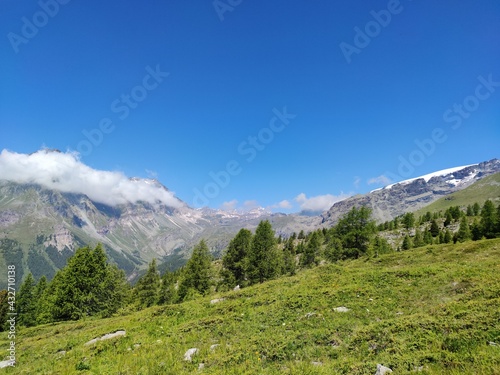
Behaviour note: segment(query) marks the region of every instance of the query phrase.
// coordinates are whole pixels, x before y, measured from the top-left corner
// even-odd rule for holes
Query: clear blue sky
[[[387,177],[404,179],[442,169],[500,157],[500,2],[496,0],[432,1],[428,0],[374,1],[241,1],[215,9],[213,1],[114,1],[40,0],[0,0],[0,148],[22,153],[31,153],[43,147],[82,151],[81,161],[95,169],[122,171],[129,176],[155,176],[183,200],[192,205],[196,190],[210,192],[207,204],[214,208],[237,199],[237,207],[254,200],[261,206],[269,207],[285,200],[293,207],[277,211],[297,211],[313,197],[367,192],[389,181]],[[226,171],[228,162],[233,173],[228,184],[223,178],[215,190],[210,172]],[[434,136],[433,144],[426,143],[426,155],[414,143]],[[290,118],[269,123],[285,108]],[[97,144],[90,144],[82,131],[93,132]],[[96,135],[101,124],[106,133]],[[361,37],[358,30],[373,35]],[[293,200],[303,192],[305,199]],[[257,136],[257,145],[248,139]],[[402,158],[410,161],[402,168]]]

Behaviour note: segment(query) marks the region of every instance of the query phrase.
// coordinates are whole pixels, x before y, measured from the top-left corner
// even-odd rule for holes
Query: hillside
[[[452,168],[392,184],[363,195],[358,195],[336,203],[326,212],[322,215],[324,223],[329,226],[334,224],[353,207],[365,206],[371,208],[373,212],[373,216],[379,223],[392,220],[396,217],[408,212],[412,212],[421,209],[443,197],[466,188],[476,182],[492,174],[500,172],[500,160],[494,159],[489,161],[464,167]]]
[[[449,245],[436,245],[394,254],[324,265],[304,271],[293,277],[283,278],[255,286],[177,305],[156,307],[114,318],[47,325],[18,331],[16,344],[17,368],[0,370],[7,374],[223,374],[374,374],[378,363],[391,367],[395,374],[409,374],[418,371],[423,374],[496,374],[500,366],[500,275],[498,261],[500,254],[500,239]],[[127,336],[84,346],[89,340],[119,330],[125,330]],[[184,361],[183,356],[190,347],[200,349],[191,362]],[[7,337],[2,335],[0,347],[8,347]],[[337,307],[347,307],[347,312],[335,311]],[[214,304],[209,301],[215,298],[223,299]]]
[[[485,177],[472,185],[462,190],[453,193],[445,197],[441,198],[429,205],[415,212],[416,217],[424,214],[428,211],[432,213],[442,211],[444,211],[450,207],[455,206],[465,207],[468,205],[472,205],[476,202],[481,205],[487,200],[490,199],[497,206],[500,202],[500,173]]]

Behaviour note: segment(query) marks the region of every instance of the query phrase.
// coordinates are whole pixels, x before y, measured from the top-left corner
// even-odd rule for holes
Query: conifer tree
[[[373,242],[372,248],[372,252],[375,257],[377,257],[382,254],[388,253],[393,251],[392,247],[390,245],[386,239],[377,235],[374,239]]]
[[[23,282],[20,288],[16,302],[16,307],[19,325],[20,324],[28,327],[36,325],[36,305],[35,292],[36,284],[32,274],[30,272]]]
[[[201,240],[194,248],[192,254],[183,271],[183,275],[179,287],[178,293],[181,300],[184,300],[190,293],[205,295],[209,292],[213,282],[213,275],[212,256],[205,241]]]
[[[0,332],[2,332],[8,329],[7,325],[9,304],[8,303],[8,294],[7,290],[0,290]]]
[[[430,245],[433,244],[434,241],[432,235],[430,231],[425,231],[423,236],[424,242],[426,245]]]
[[[413,246],[416,248],[420,247],[425,245],[425,244],[421,231],[418,229],[416,229],[414,238],[413,239]]]
[[[248,277],[250,284],[261,283],[267,280],[269,280],[279,275],[279,268],[281,261],[277,251],[276,242],[271,224],[267,220],[260,222],[256,230],[248,257]]]
[[[459,231],[458,229],[457,236],[457,241],[462,242],[469,240],[472,238],[471,232],[466,216],[463,216],[460,222]]]
[[[497,222],[497,213],[492,201],[488,199],[484,204],[481,211],[481,218],[480,225],[482,234],[485,238],[489,239],[497,237],[496,236]]]
[[[440,230],[436,220],[432,220],[430,228],[430,232],[433,238],[439,236]]]
[[[283,248],[283,268],[281,273],[285,275],[294,275],[296,271],[296,265],[295,256],[296,254],[295,249],[294,242],[291,238],[286,240]]]
[[[482,238],[482,234],[480,225],[477,220],[476,218],[471,226],[471,234],[472,240],[476,241],[481,239]]]
[[[401,249],[404,250],[408,250],[412,248],[413,246],[411,238],[407,235],[406,234],[403,240],[403,244],[402,242]]]
[[[371,240],[375,234],[376,230],[375,222],[371,218],[371,210],[366,207],[357,208],[353,207],[350,211],[341,218],[335,228],[337,235],[342,240],[343,255],[349,258],[358,258],[359,256],[367,253]]]
[[[231,241],[222,259],[223,268],[222,276],[225,283],[231,288],[237,285],[243,286],[245,282],[247,267],[247,257],[250,249],[252,238],[252,234],[249,230],[242,228]]]
[[[45,299],[44,301],[44,296],[48,287],[48,283],[46,278],[44,274],[40,279],[35,288],[34,293],[34,297],[36,301],[35,317],[36,323],[36,324],[40,324],[41,323],[39,319],[40,315],[45,311],[47,305]]]
[[[451,243],[453,241],[453,237],[451,233],[447,228],[444,234],[444,240],[443,238],[444,243]]]
[[[473,205],[473,210],[474,216],[479,216],[481,209],[481,208],[478,202],[475,202]]]
[[[472,207],[473,206],[469,204],[466,209],[466,215],[470,217],[470,216],[474,216],[474,211]]]
[[[409,213],[404,214],[402,221],[404,226],[408,230],[414,227],[415,225],[415,218],[413,213],[411,212],[407,212]]]
[[[161,278],[161,284],[160,288],[158,304],[162,305],[175,303],[177,299],[177,291],[175,287],[176,278],[174,273],[167,270]]]
[[[317,264],[317,255],[319,252],[321,246],[319,236],[317,232],[313,232],[310,237],[300,258],[300,262],[303,267],[309,267]]]

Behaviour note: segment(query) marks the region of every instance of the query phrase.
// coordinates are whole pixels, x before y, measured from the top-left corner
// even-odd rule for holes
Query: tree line
[[[231,241],[219,261],[213,258],[205,241],[201,240],[194,248],[190,258],[184,267],[172,272],[168,270],[161,276],[155,259],[150,263],[146,272],[133,288],[127,281],[124,272],[115,265],[110,265],[102,246],[79,248],[69,260],[66,266],[57,272],[50,282],[43,275],[37,283],[31,273],[26,277],[17,294],[16,304],[18,324],[28,326],[67,320],[76,320],[92,316],[108,317],[125,308],[136,310],[155,305],[179,303],[215,292],[262,283],[283,276],[294,275],[298,270],[315,266],[323,262],[332,262],[405,250],[429,244],[459,242],[489,238],[500,237],[500,204],[496,209],[492,201],[488,199],[481,208],[477,203],[464,209],[457,206],[449,208],[445,212],[432,214],[428,212],[417,219],[413,213],[407,213],[388,222],[377,225],[371,217],[371,210],[365,207],[353,208],[341,218],[335,226],[306,233],[293,234],[287,238],[277,237],[269,221],[261,221],[253,234],[249,229],[241,229]],[[0,328],[5,328],[7,314],[6,291],[0,291]],[[398,242],[390,242],[391,234],[399,237]]]

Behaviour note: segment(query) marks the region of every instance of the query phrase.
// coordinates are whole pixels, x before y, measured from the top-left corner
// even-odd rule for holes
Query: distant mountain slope
[[[374,218],[379,222],[389,221],[406,212],[415,211],[430,204],[442,197],[463,189],[471,185],[475,182],[485,177],[500,171],[500,160],[494,159],[489,161],[473,165],[448,169],[389,185],[383,188],[375,190],[365,195],[358,195],[336,203],[326,212],[322,215],[324,224],[333,225],[341,217],[353,207],[366,206],[372,209]]]
[[[492,200],[496,207],[500,202],[500,171],[490,176],[485,177],[464,189],[450,194],[441,198],[427,206],[415,212],[416,216],[421,215],[428,211],[432,213],[442,210],[443,211],[452,206],[457,206],[466,207],[468,204],[472,205],[477,202],[481,205],[488,199]]]
[[[22,184],[0,180],[0,265],[17,264],[18,279],[22,279],[23,272],[32,272],[36,279],[46,274],[50,279],[57,270],[65,265],[67,259],[78,247],[100,243],[104,245],[111,260],[124,270],[131,279],[137,276],[137,272],[155,257],[160,261],[175,261],[173,265],[178,266],[188,258],[191,249],[200,239],[205,238],[213,253],[220,253],[241,228],[255,229],[261,219],[269,219],[279,234],[289,234],[300,229],[311,230],[317,228],[321,221],[319,217],[311,218],[294,215],[273,214],[265,209],[258,209],[247,212],[231,212],[209,209],[193,209],[180,200],[177,209],[163,204],[153,204],[142,202],[110,206],[95,202],[83,194],[66,193],[33,184]],[[160,184],[152,180],[147,183]]]

